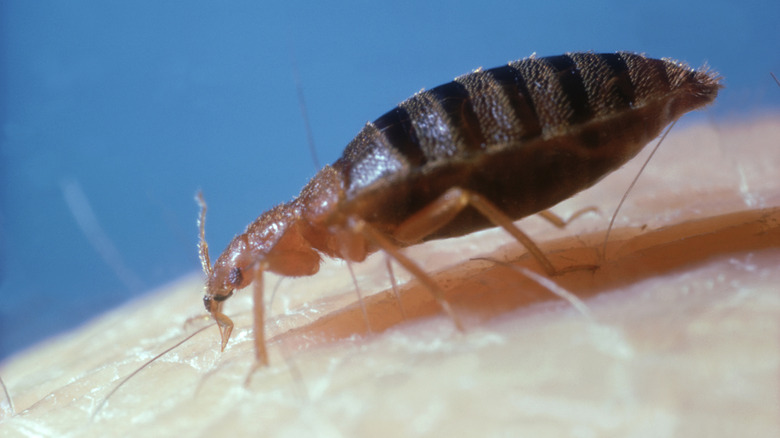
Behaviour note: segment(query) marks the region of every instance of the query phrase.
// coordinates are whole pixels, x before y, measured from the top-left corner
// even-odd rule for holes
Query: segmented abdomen
[[[343,178],[349,205],[359,215],[385,222],[396,221],[424,206],[448,188],[455,185],[480,192],[517,217],[545,208],[596,182],[602,176],[632,157],[667,124],[684,113],[713,101],[719,87],[717,78],[709,72],[693,70],[680,63],[621,52],[613,54],[576,53],[544,58],[531,57],[488,70],[478,70],[432,89],[418,93],[365,127],[347,147],[342,158],[333,165]],[[446,234],[467,232],[481,223],[458,227],[457,223]]]

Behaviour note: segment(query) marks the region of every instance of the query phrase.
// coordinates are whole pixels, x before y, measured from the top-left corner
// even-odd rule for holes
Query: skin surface
[[[354,266],[372,329],[369,334],[346,266],[328,262],[315,277],[283,280],[266,316],[271,366],[254,372],[248,388],[243,385],[254,360],[250,290],[239,291],[224,308],[237,325],[224,353],[219,352],[219,333],[210,320],[184,321],[202,314],[202,278],[185,278],[141,300],[106,315],[81,329],[32,349],[3,363],[0,372],[14,399],[16,415],[1,401],[2,436],[104,436],[107,430],[116,435],[267,435],[366,436],[495,435],[572,436],[778,436],[780,432],[780,227],[780,147],[780,116],[770,115],[745,124],[697,125],[673,130],[621,209],[603,262],[599,254],[610,214],[651,149],[594,187],[552,209],[564,218],[589,205],[600,209],[559,230],[537,217],[518,222],[559,267],[597,263],[597,271],[578,270],[551,280],[585,302],[585,312],[503,265],[469,258],[488,257],[540,272],[539,266],[500,229],[409,248],[408,253],[440,282],[467,329],[462,333],[439,311],[429,293],[412,283],[401,288],[402,313],[389,287],[382,254]],[[138,373],[114,394],[93,419],[92,412],[121,379],[188,334],[209,323],[208,328]],[[265,281],[269,300],[278,279],[270,274]],[[395,266],[399,283],[409,276]]]

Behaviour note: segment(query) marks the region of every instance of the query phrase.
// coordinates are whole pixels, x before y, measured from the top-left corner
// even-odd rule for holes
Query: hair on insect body
[[[682,114],[712,103],[721,87],[718,75],[703,69],[695,70],[682,63],[625,52],[599,54],[587,52],[548,57],[531,57],[487,70],[479,69],[433,89],[419,92],[362,129],[348,145],[340,159],[320,170],[293,200],[264,212],[230,243],[212,266],[205,237],[206,204],[199,192],[199,256],[207,278],[204,305],[219,327],[222,351],[227,346],[234,324],[223,312],[224,302],[236,291],[253,283],[256,364],[268,364],[264,333],[263,273],[267,271],[290,277],[315,275],[324,256],[360,263],[371,253],[381,250],[415,277],[431,294],[460,330],[462,325],[435,280],[399,249],[430,240],[459,236],[490,227],[502,227],[524,246],[549,276],[560,273],[536,245],[513,221],[542,211],[592,185],[636,155],[651,140]]]

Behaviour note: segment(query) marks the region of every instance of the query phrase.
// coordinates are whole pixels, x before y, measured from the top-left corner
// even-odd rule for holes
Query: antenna
[[[202,191],[199,190],[196,195],[195,199],[200,207],[200,212],[197,224],[199,228],[199,241],[198,245],[199,255],[203,271],[208,278],[211,274],[212,269],[210,261],[208,245],[205,238],[205,221],[207,209],[207,205],[203,196]]]

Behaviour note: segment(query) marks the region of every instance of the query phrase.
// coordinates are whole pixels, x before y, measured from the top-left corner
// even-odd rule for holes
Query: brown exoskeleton
[[[532,57],[487,70],[478,70],[427,91],[421,91],[362,129],[350,143],[339,160],[318,172],[296,199],[265,212],[231,241],[212,267],[204,233],[205,203],[198,197],[201,204],[199,253],[207,280],[204,304],[220,328],[222,350],[227,344],[234,324],[222,311],[224,301],[236,291],[254,282],[256,359],[261,364],[268,364],[264,335],[263,273],[269,271],[285,276],[307,276],[317,273],[323,255],[360,263],[368,254],[381,250],[405,268],[427,288],[460,328],[460,323],[435,281],[398,249],[429,240],[463,235],[492,226],[501,226],[527,248],[549,276],[559,272],[530,238],[512,224],[515,220],[542,211],[592,185],[630,159],[669,124],[687,112],[711,103],[721,87],[717,75],[702,69],[697,71],[675,61],[654,59],[622,51],[614,54],[575,53],[545,58]]]

